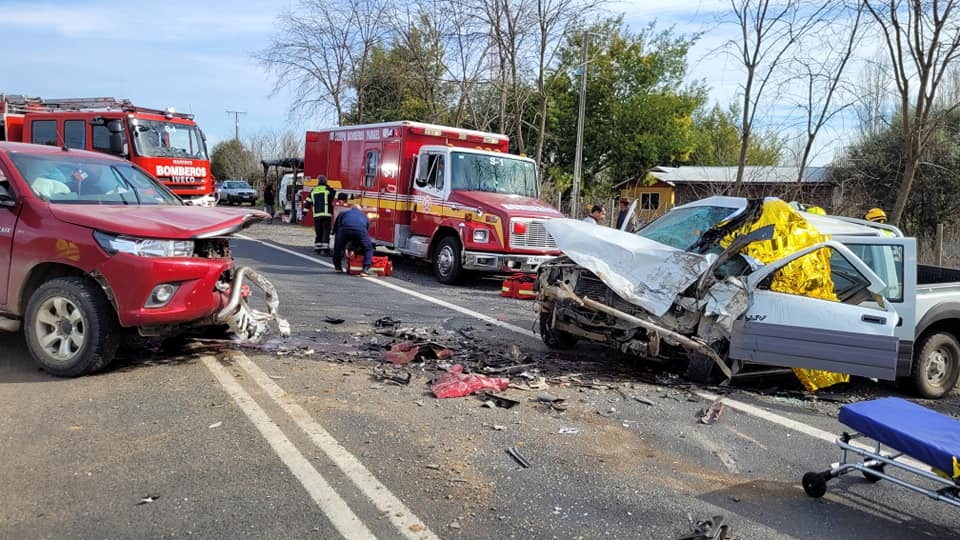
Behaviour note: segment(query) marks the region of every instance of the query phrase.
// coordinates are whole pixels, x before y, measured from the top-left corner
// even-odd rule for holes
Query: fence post
[[[944,225],[943,223],[938,223],[936,228],[935,251],[935,258],[937,266],[943,266],[943,247]]]

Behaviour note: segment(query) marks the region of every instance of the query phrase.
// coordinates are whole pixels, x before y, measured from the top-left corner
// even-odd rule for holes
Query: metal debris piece
[[[562,427],[558,430],[558,434],[577,434],[581,431],[580,430],[579,428],[569,427]]]
[[[384,365],[375,365],[373,368],[373,374],[378,379],[397,383],[403,385],[408,385],[411,379],[411,373],[403,371],[388,370]]]
[[[679,537],[675,540],[732,540],[733,537],[729,535],[729,526],[723,523],[723,517],[718,515],[710,519],[695,522],[694,531],[689,534]]]
[[[634,400],[649,406],[655,406],[654,402],[646,398],[639,396],[634,396]]]
[[[508,409],[515,406],[520,403],[514,400],[492,394],[488,392],[484,392],[481,396],[485,400],[492,403],[496,406],[502,408]]]
[[[531,466],[524,456],[521,455],[519,451],[516,447],[509,447],[506,451],[514,460],[524,468],[530,468]]]
[[[401,321],[388,316],[379,319],[374,322],[374,326],[378,328],[393,327],[400,325]]]
[[[140,499],[136,504],[137,505],[142,505],[146,504],[151,503],[159,499],[161,497],[158,495],[149,495]]]
[[[329,317],[325,317],[324,321],[327,323],[332,324],[341,324],[346,321],[345,320],[341,318],[332,317],[328,316]]]
[[[512,373],[520,371],[524,371],[529,368],[536,367],[537,363],[528,363],[519,365],[500,367],[492,367],[486,366],[482,368],[482,371],[486,373],[495,373],[499,374],[506,373]]]

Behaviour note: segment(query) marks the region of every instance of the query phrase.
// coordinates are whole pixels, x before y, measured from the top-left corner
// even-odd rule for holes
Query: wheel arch
[[[434,233],[431,239],[430,246],[428,251],[430,260],[433,260],[437,248],[442,240],[448,237],[454,237],[461,242],[462,247],[462,240],[457,230],[453,226],[447,225],[440,225]]]
[[[96,283],[103,291],[113,309],[117,311],[116,300],[109,285],[104,277],[98,272],[88,273],[77,267],[57,262],[49,262],[36,265],[29,272],[23,282],[17,304],[18,315],[23,315],[28,301],[35,291],[43,284],[51,280],[62,277],[77,277],[86,278]]]
[[[919,342],[928,335],[939,332],[948,333],[960,342],[960,302],[949,302],[935,306],[926,312],[917,324],[915,331],[915,343]]]

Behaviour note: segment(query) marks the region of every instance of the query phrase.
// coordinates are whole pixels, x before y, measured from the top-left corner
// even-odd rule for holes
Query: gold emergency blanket
[[[753,242],[741,252],[764,264],[768,264],[810,246],[828,239],[785,202],[778,199],[771,199],[764,202],[761,216],[755,221],[731,233],[721,240],[721,246],[727,248],[736,237],[772,224],[775,228],[772,240]],[[838,301],[831,277],[830,249],[822,249],[792,262],[775,273],[770,290],[834,301]],[[850,375],[820,370],[793,368],[794,372],[807,390],[811,392],[835,384],[849,381]]]

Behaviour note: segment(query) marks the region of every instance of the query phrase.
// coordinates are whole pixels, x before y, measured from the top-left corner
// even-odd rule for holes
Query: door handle
[[[872,315],[868,315],[864,314],[866,315],[862,315],[861,320],[864,322],[875,324],[881,324],[881,325],[886,323],[886,318]]]

